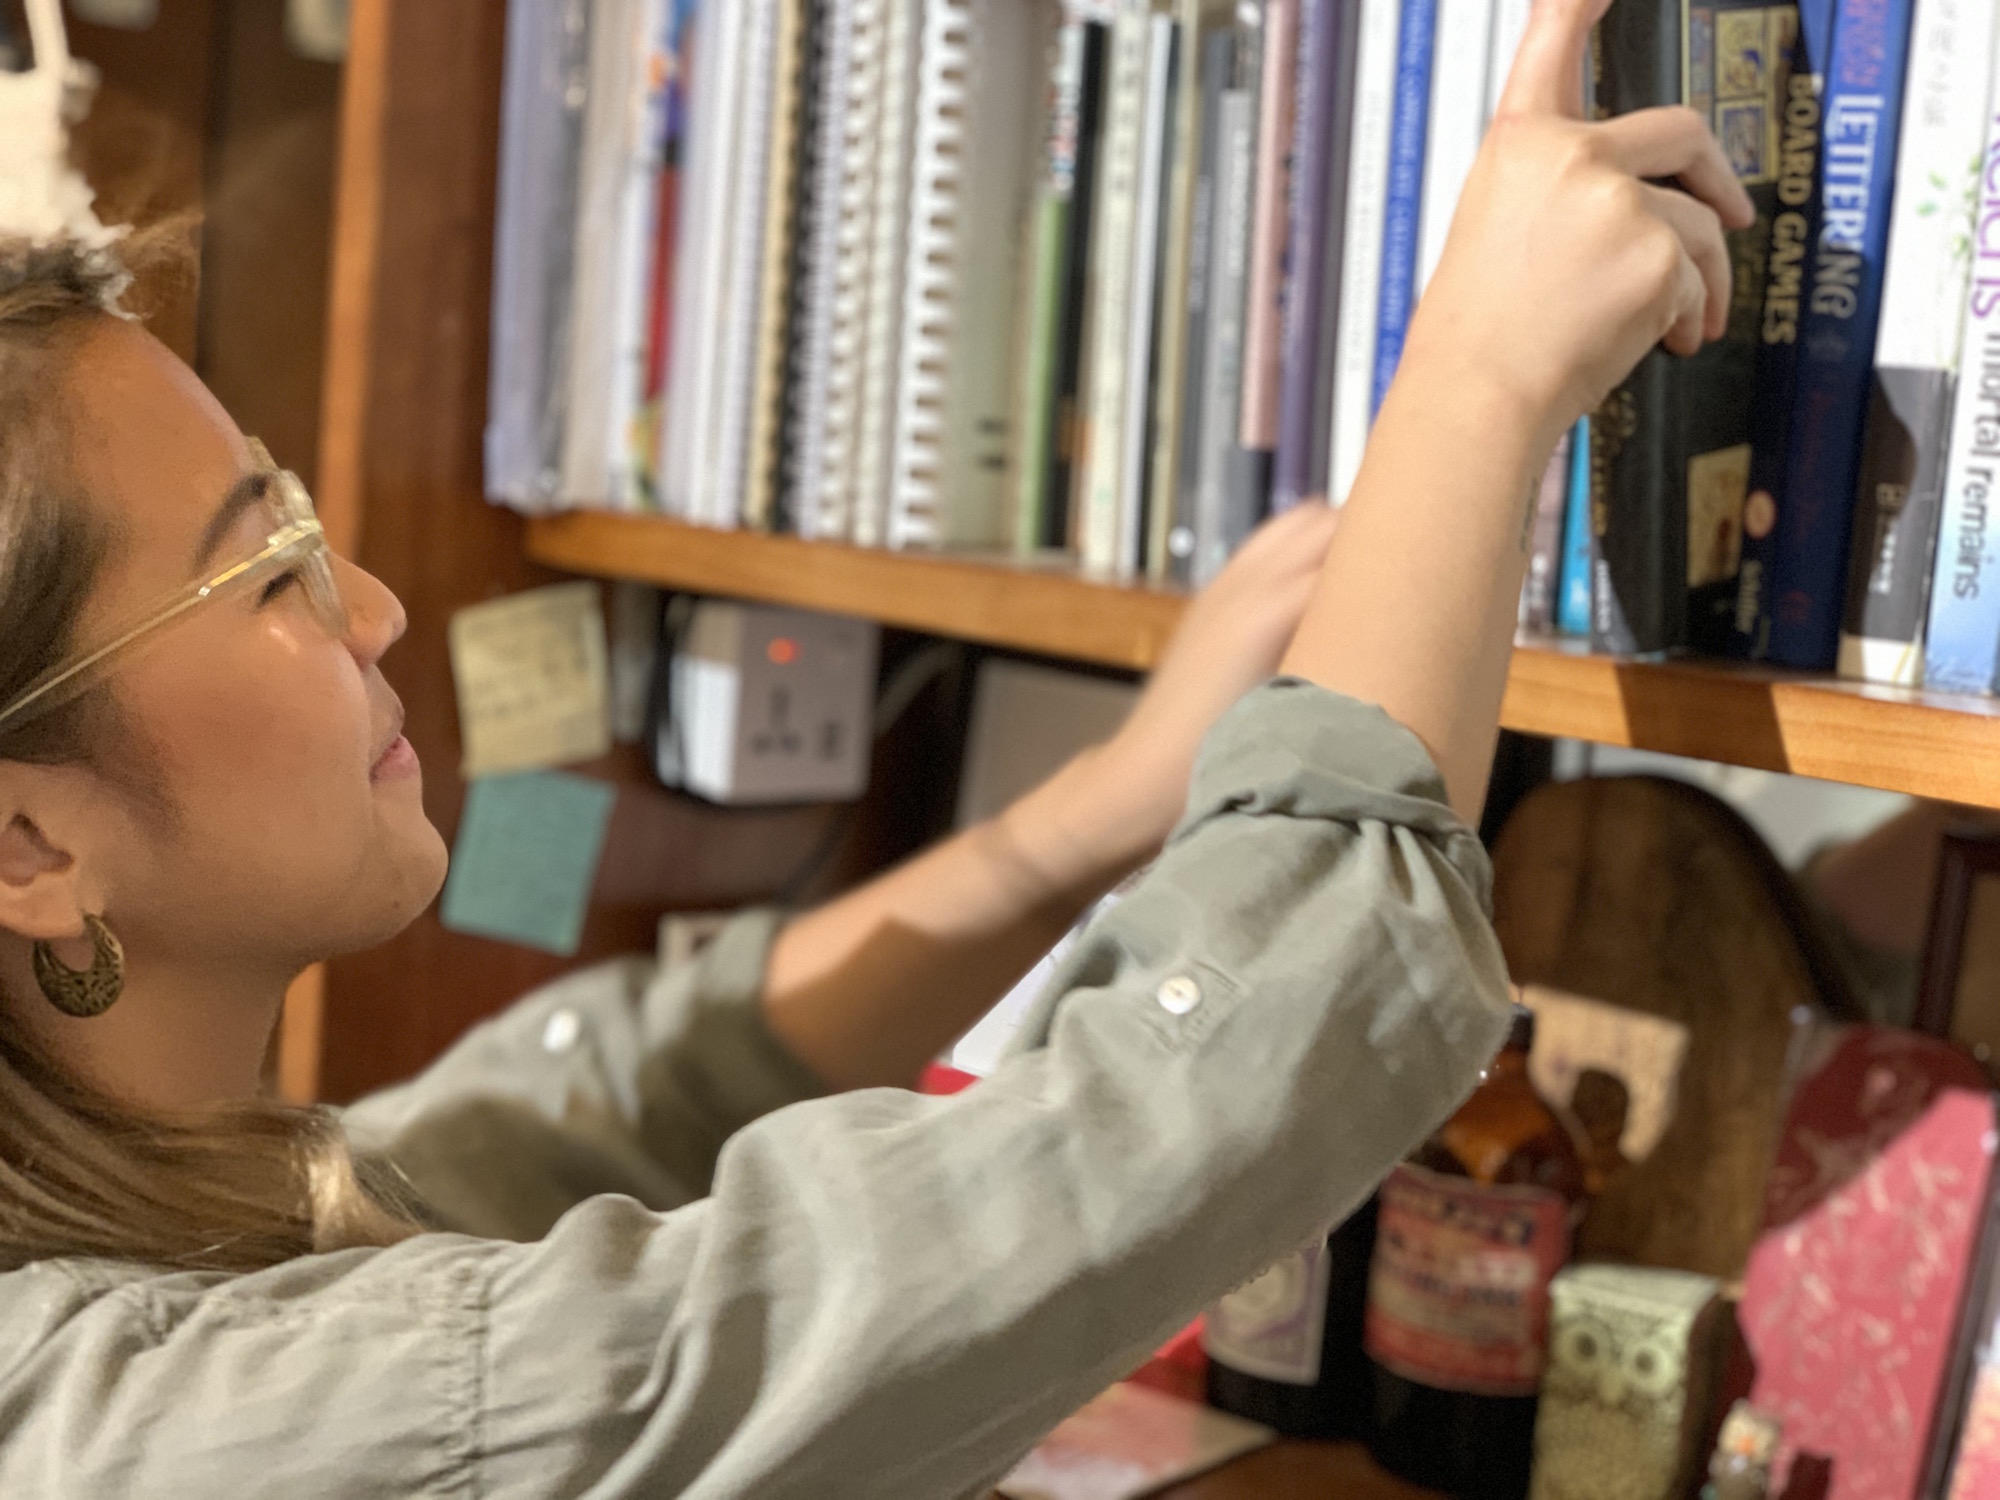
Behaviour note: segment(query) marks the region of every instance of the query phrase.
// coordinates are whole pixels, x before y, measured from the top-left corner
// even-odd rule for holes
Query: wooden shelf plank
[[[667,587],[875,618],[887,624],[1032,652],[1144,671],[1159,657],[1185,603],[1183,595],[1081,577],[1072,569],[1023,563],[1010,558],[905,553],[688,525],[653,516],[577,511],[533,520],[528,529],[528,555],[545,564],[581,573],[646,580]]]
[[[1658,751],[2000,808],[2000,700],[1889,689],[1708,661],[1649,662],[1593,655],[1573,641],[1524,640],[1515,654],[1501,721],[1513,730]],[[1082,576],[1072,569],[975,556],[900,553],[692,526],[652,516],[602,512],[572,512],[538,519],[528,527],[528,551],[539,562],[583,574],[639,580],[679,589],[872,617],[887,624],[1030,652],[1143,671],[1158,659],[1186,602],[1180,593]]]

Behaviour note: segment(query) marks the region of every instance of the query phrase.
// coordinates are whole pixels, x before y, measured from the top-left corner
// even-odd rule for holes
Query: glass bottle
[[[1204,1330],[1208,1404],[1300,1438],[1356,1438],[1366,1432],[1372,1401],[1372,1371],[1362,1350],[1362,1324],[1376,1224],[1377,1202],[1370,1200],[1323,1238],[1301,1248],[1225,1298],[1208,1313]]]
[[[1365,1347],[1374,1367],[1374,1419],[1369,1446],[1384,1468],[1461,1500],[1521,1500],[1528,1490],[1538,1392],[1546,1344],[1550,1280],[1568,1259],[1585,1192],[1585,1171],[1570,1131],[1536,1092],[1526,1071],[1535,1018],[1517,1006],[1507,1043],[1464,1106],[1384,1183],[1365,1316]]]

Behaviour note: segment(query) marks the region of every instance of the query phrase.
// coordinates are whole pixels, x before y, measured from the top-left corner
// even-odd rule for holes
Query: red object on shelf
[[[1767,1193],[1765,1227],[1750,1255],[1740,1317],[1756,1374],[1750,1399],[1785,1424],[1772,1493],[1783,1493],[1788,1471],[1814,1457],[1831,1462],[1830,1500],[1919,1500],[1954,1414],[1939,1412],[1960,1347],[1963,1306],[1986,1212],[1995,1146],[1994,1097],[1976,1064],[1943,1042],[1884,1027],[1830,1027],[1797,1084]]]

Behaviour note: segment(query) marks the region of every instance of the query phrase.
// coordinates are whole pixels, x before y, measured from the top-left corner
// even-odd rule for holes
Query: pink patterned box
[[[1893,1029],[1859,1026],[1827,1029],[1796,1087],[1767,1193],[1765,1226],[1747,1267],[1740,1320],[1756,1370],[1751,1400],[1784,1422],[1784,1443],[1773,1476],[1772,1494],[1783,1495],[1794,1457],[1805,1452],[1831,1461],[1829,1500],[1917,1500],[1938,1487],[1955,1412],[1939,1412],[1964,1357],[1964,1306],[1984,1224],[1995,1145],[1995,1102],[1977,1065],[1944,1043]]]

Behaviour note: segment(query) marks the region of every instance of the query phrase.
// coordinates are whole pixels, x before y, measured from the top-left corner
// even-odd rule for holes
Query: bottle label
[[[1394,1373],[1431,1388],[1495,1396],[1525,1396],[1537,1393],[1545,1354],[1550,1281],[1569,1257],[1570,1207],[1564,1196],[1540,1187],[1484,1184],[1403,1164],[1382,1187],[1378,1233],[1370,1274],[1364,1336],[1369,1357]]]
[[[1210,1357],[1242,1373],[1279,1383],[1314,1386],[1320,1373],[1330,1269],[1325,1234],[1277,1262],[1257,1277],[1219,1300],[1204,1320],[1203,1347]]]

